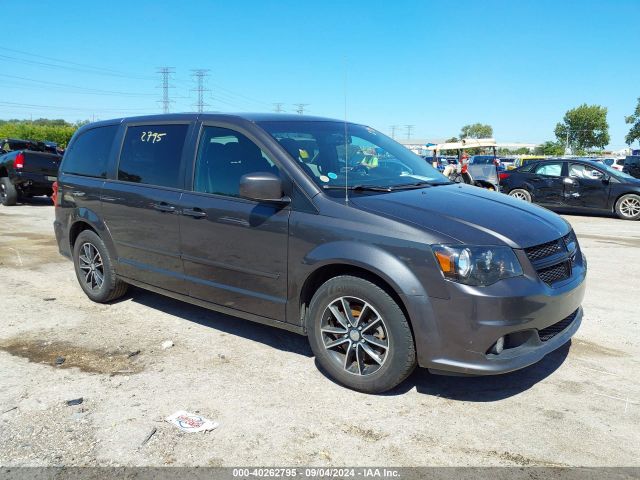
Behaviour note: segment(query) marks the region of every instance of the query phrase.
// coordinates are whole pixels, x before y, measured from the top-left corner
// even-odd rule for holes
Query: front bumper
[[[472,287],[446,281],[449,299],[428,297],[403,297],[413,324],[419,365],[439,374],[486,375],[505,373],[523,368],[539,361],[546,355],[565,344],[575,334],[581,323],[583,315],[582,304],[586,286],[586,268],[581,255],[570,280],[554,288],[542,282],[535,271],[529,266],[524,268],[524,276],[501,281],[489,287]],[[492,353],[492,348],[498,339],[505,336],[505,348],[500,354]]]

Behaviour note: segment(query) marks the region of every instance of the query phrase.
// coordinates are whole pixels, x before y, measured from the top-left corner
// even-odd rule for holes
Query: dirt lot
[[[0,465],[188,465],[211,466],[281,465],[388,466],[448,465],[530,465],[640,466],[640,334],[638,300],[640,293],[640,224],[602,217],[566,216],[577,232],[590,266],[584,323],[573,342],[524,371],[496,377],[475,378],[439,377],[419,369],[395,391],[378,397],[352,392],[331,382],[318,371],[304,337],[239,320],[133,288],[125,299],[108,306],[90,303],[77,285],[71,263],[58,255],[52,230],[53,210],[45,201],[0,210]],[[180,409],[198,412],[221,423],[218,429],[209,433],[184,434],[162,419]],[[82,405],[66,406],[65,400],[83,397]],[[162,350],[164,340],[173,340],[176,346]],[[57,356],[65,356],[62,366],[55,366]],[[155,435],[142,444],[154,427]]]

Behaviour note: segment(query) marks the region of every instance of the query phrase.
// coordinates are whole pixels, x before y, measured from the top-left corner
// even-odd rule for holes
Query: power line
[[[148,112],[148,109],[129,109],[107,108],[93,108],[89,107],[85,108],[62,106],[43,105],[35,104],[28,104],[12,102],[0,101],[0,105],[4,105],[8,106],[24,108],[39,108],[60,110],[64,111],[67,110],[80,111],[84,112],[89,111],[120,112]]]
[[[271,104],[267,102],[256,99],[240,93],[235,92],[227,88],[212,82],[212,84],[216,89],[218,91],[226,92],[226,96],[240,97],[238,98],[244,99],[245,103],[249,103],[258,104],[265,106],[271,106]]]
[[[299,103],[297,104],[293,104],[297,107],[296,112],[301,115],[305,115],[304,114],[305,107],[309,105],[310,104]]]
[[[278,102],[277,103],[273,103],[274,107],[274,111],[277,113],[280,113],[284,111],[282,107],[283,107],[284,103]]]
[[[114,77],[147,80],[152,77],[145,77],[118,73],[114,73],[87,68],[74,67],[70,66],[25,59],[0,54],[0,58],[24,64],[42,66],[52,68],[63,69],[67,71],[73,71],[98,75],[102,75]]]
[[[197,100],[195,105],[198,112],[202,113],[204,109],[204,106],[208,106],[209,104],[204,102],[204,92],[209,91],[209,89],[205,88],[204,83],[209,71],[208,69],[196,69],[191,71],[193,72],[192,77],[194,77],[197,83],[197,88],[192,90],[197,92]]]
[[[172,67],[159,67],[157,72],[161,74],[162,80],[162,100],[158,101],[161,102],[163,107],[163,113],[169,113],[169,108],[171,103],[173,103],[169,98],[169,89],[174,87],[169,83],[170,79],[170,75],[174,73],[175,69]]]
[[[405,127],[407,131],[407,139],[408,141],[411,137],[411,135],[412,129],[416,126],[414,125],[405,125]]]
[[[52,61],[59,63],[81,67],[87,69],[97,70],[109,74],[116,74],[120,76],[131,76],[126,72],[124,72],[117,70],[103,67],[85,64],[46,56],[9,48],[0,46],[0,50],[3,50],[28,56],[33,57],[40,58]],[[136,78],[143,78],[142,75]],[[151,79],[151,77],[145,77],[147,79]],[[135,78],[137,77],[130,77]]]
[[[398,125],[391,125],[390,127],[391,131],[391,135],[392,139],[393,139],[397,138],[395,137],[396,131],[398,127]]]
[[[74,92],[77,93],[84,93],[100,95],[110,95],[133,96],[139,97],[146,96],[154,96],[152,94],[125,92],[107,90],[97,89],[62,83],[45,81],[32,79],[30,78],[0,73],[0,76],[8,78],[21,80],[23,81],[46,85],[50,86],[68,88],[82,90],[82,92]]]

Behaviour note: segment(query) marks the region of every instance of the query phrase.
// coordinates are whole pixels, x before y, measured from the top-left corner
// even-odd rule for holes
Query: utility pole
[[[301,115],[303,116],[305,107],[309,105],[310,104],[305,104],[302,103],[298,104],[293,104],[297,107],[296,112]]]
[[[395,139],[396,131],[398,127],[398,125],[391,125],[390,127],[391,131],[391,135],[392,139]]]
[[[274,107],[274,110],[276,113],[280,113],[284,111],[282,107],[283,107],[284,103],[277,102],[279,103],[273,103]]]
[[[163,113],[169,113],[169,107],[172,102],[169,98],[169,89],[174,87],[170,83],[170,75],[175,71],[173,67],[158,67],[157,73],[161,73],[162,83],[160,87],[162,90],[162,100],[159,102],[162,103]]]
[[[407,140],[410,140],[411,138],[411,132],[415,125],[405,125],[405,127],[407,131]]]
[[[205,86],[204,81],[208,75],[209,69],[193,69],[192,77],[197,81],[197,87],[191,90],[197,92],[197,100],[195,105],[198,113],[203,113],[204,107],[210,105],[204,102],[204,92],[209,91]]]

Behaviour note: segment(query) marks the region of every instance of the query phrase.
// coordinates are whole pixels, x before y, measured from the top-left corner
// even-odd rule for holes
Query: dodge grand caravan
[[[394,387],[411,373],[416,364],[442,374],[497,374],[526,367],[567,342],[580,326],[587,264],[570,225],[552,212],[499,193],[449,181],[419,157],[381,133],[366,126],[320,118],[280,115],[173,114],[106,121],[86,125],[75,134],[61,164],[55,198],[55,230],[60,252],[74,261],[76,276],[86,295],[95,302],[112,302],[133,285],[244,319],[269,324],[306,335],[321,367],[339,383],[364,392],[381,392]]]

